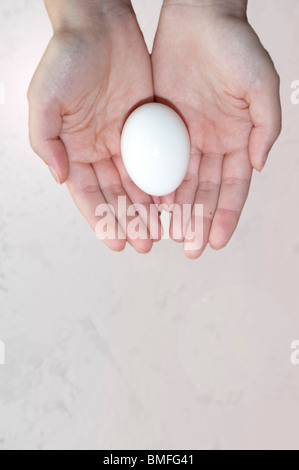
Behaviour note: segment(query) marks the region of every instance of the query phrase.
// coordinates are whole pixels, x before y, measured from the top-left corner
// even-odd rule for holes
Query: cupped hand
[[[249,191],[253,168],[261,172],[267,157],[281,130],[281,111],[279,95],[279,79],[269,55],[265,50],[247,20],[246,9],[215,7],[205,0],[191,0],[184,2],[177,0],[165,0],[155,41],[152,59],[154,79],[154,89],[157,100],[168,104],[179,112],[189,128],[192,149],[189,169],[185,179],[174,195],[161,202],[184,204],[203,204],[203,246],[197,250],[187,250],[186,237],[187,229],[194,226],[194,214],[182,227],[180,236],[172,237],[177,241],[185,241],[185,252],[188,257],[195,258],[200,256],[208,243],[215,249],[221,249],[228,243],[236,228]],[[226,2],[215,2],[219,6]]]
[[[148,216],[153,202],[151,196],[145,194],[134,185],[124,168],[120,152],[120,137],[123,125],[128,113],[141,103],[153,100],[152,68],[149,55],[132,8],[120,15],[103,14],[98,20],[96,29],[61,28],[56,31],[34,76],[28,92],[30,139],[33,148],[49,167],[57,181],[61,184],[65,182],[77,206],[94,231],[101,217],[96,216],[96,208],[101,204],[109,204],[119,232],[115,240],[106,238],[105,243],[114,250],[119,251],[123,250],[127,241],[139,252],[148,252],[154,243],[149,234],[155,233],[152,238],[159,238],[160,222],[155,219],[150,227],[149,217],[136,213],[140,226],[148,235],[146,239],[126,237],[126,229],[132,218],[118,212],[118,196],[126,197],[126,208],[137,203],[145,205]]]

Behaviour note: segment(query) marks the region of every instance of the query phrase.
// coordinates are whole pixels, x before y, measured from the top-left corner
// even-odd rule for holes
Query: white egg
[[[131,179],[143,191],[153,196],[162,196],[170,194],[180,186],[187,172],[190,156],[190,140],[188,131],[181,117],[169,107],[158,103],[149,103],[137,108],[129,117],[124,126],[121,139],[121,149],[124,165]]]

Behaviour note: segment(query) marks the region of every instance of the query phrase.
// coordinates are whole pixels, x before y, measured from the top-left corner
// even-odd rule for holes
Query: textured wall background
[[[28,0],[0,0],[0,169],[0,340],[6,345],[6,365],[0,365],[0,449],[265,449],[299,449],[299,368],[290,363],[290,343],[299,337],[299,309],[298,288],[299,266],[299,187],[298,183],[299,165],[299,107],[290,103],[290,83],[299,77],[299,0],[250,0],[249,16],[264,44],[271,53],[282,78],[281,92],[284,111],[284,130],[262,175],[255,175],[250,196],[236,235],[224,251],[216,253],[209,248],[198,262],[186,260],[179,245],[164,240],[147,256],[136,255],[130,247],[122,254],[111,253],[94,237],[72,203],[65,188],[57,188],[44,166],[29,148],[27,136],[27,113],[26,92],[30,79],[51,35],[51,29],[42,1]],[[134,0],[136,9],[150,46],[158,18],[160,0]]]

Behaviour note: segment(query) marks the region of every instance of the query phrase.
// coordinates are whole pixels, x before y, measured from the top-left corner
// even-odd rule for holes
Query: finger
[[[222,180],[217,207],[213,220],[209,238],[209,242],[212,247],[217,250],[226,246],[233,234],[235,230],[248,195],[253,170],[249,159],[247,149],[242,149],[234,152],[225,156],[223,161]]]
[[[113,156],[113,161],[118,171],[121,181],[123,187],[130,199],[134,205],[142,206],[141,208],[136,206],[136,210],[138,211],[140,216],[144,223],[147,227],[151,237],[155,241],[161,240],[162,234],[160,216],[159,217],[158,209],[155,204],[152,197],[144,192],[136,186],[132,180],[129,176],[126,170],[121,156]]]
[[[78,163],[73,163],[70,167],[69,177],[67,181],[67,187],[76,205],[95,233],[98,234],[97,226],[103,220],[104,216],[97,216],[97,210],[101,204],[106,206],[109,212],[109,208],[101,190],[100,189],[97,177],[91,165]],[[121,227],[119,225],[114,213],[110,210],[110,218],[113,222],[115,230],[109,238],[103,239],[104,243],[111,249],[115,251],[123,251],[126,245],[126,239]]]
[[[138,216],[134,210],[134,216],[128,215],[133,205],[123,187],[117,168],[111,159],[105,159],[93,165],[100,187],[107,202],[113,206],[118,220],[124,232],[127,236],[127,240],[136,251],[140,253],[148,253],[154,245],[146,226],[139,215]],[[132,235],[130,236],[132,224],[136,221],[136,231],[138,231],[139,236],[136,237]]]
[[[251,118],[253,122],[253,128],[250,136],[249,145],[249,153],[252,166],[258,171],[262,171],[266,162],[269,153],[272,147],[279,136],[281,131],[281,106],[279,94],[279,78],[275,71],[271,74],[271,78],[268,82],[268,86],[264,85],[256,90],[251,91],[251,94],[249,100],[250,107],[249,107]]]
[[[63,184],[68,178],[69,165],[67,152],[64,144],[60,137],[62,126],[62,117],[60,113],[60,108],[59,103],[55,101],[48,103],[43,102],[39,97],[29,94],[29,136],[31,145],[34,151],[39,155],[49,168],[57,182]]]
[[[175,208],[171,219],[170,228],[170,235],[173,240],[177,242],[183,242],[184,240],[187,227],[191,218],[192,207],[195,199],[196,192],[198,187],[199,169],[201,157],[201,152],[192,152],[191,155],[188,169],[185,177],[182,183],[176,192],[175,201]],[[185,210],[183,207],[185,204]],[[189,208],[189,214],[188,211],[188,206]]]
[[[199,171],[199,184],[194,203],[196,205],[203,205],[203,210],[202,215],[196,215],[195,206],[193,209],[191,219],[186,233],[190,239],[185,239],[184,244],[184,250],[187,257],[191,259],[196,259],[201,256],[208,243],[212,222],[216,209],[220,190],[222,174],[223,156],[221,155],[214,155],[204,154],[201,160]],[[197,246],[191,240],[191,235],[195,237],[198,241]],[[202,239],[200,238],[202,234]]]
[[[176,193],[175,191],[170,194],[162,197],[160,199],[160,204],[162,204],[166,207],[164,208],[171,208],[171,207],[175,202]]]

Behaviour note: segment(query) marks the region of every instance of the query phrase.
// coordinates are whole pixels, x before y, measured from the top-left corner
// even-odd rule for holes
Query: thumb
[[[249,145],[249,153],[251,164],[256,170],[261,171],[264,167],[269,153],[272,147],[279,136],[281,131],[281,107],[279,93],[279,78],[275,71],[268,82],[268,86],[264,86],[252,91],[248,101],[250,113],[253,124],[253,128],[250,136]]]
[[[43,102],[39,99],[28,96],[29,104],[29,132],[30,142],[33,150],[39,155],[49,168],[57,182],[62,184],[67,180],[69,168],[68,158],[65,146],[60,137],[62,125],[62,118],[60,114],[60,106],[58,102]]]

